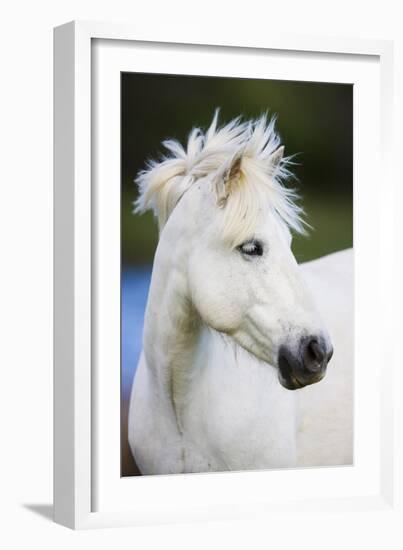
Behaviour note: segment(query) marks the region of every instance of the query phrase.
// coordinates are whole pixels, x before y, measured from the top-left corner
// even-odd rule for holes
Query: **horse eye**
[[[263,247],[262,245],[259,241],[255,240],[254,240],[246,242],[238,247],[241,252],[246,255],[251,256],[262,256],[263,254]]]

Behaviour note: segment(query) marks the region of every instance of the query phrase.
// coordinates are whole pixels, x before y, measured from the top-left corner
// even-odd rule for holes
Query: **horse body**
[[[311,291],[320,307],[322,317],[329,329],[334,347],[334,355],[327,371],[326,377],[318,384],[307,386],[298,392],[298,407],[299,427],[297,440],[298,450],[298,466],[314,466],[347,465],[353,463],[353,399],[354,377],[353,367],[354,341],[354,313],[353,309],[354,299],[354,258],[352,249],[347,249],[301,265],[301,269]]]
[[[175,143],[168,143],[175,156],[153,166],[140,177],[142,210],[151,204],[160,220],[160,238],[156,253],[144,325],[143,351],[133,385],[129,415],[129,443],[142,474],[157,474],[292,467],[299,465],[319,465],[351,463],[351,343],[345,335],[351,333],[351,252],[338,253],[298,267],[290,248],[291,238],[289,228],[299,229],[299,211],[276,178],[287,173],[282,164],[282,151],[272,126],[261,120],[251,126],[242,126],[236,121],[217,131],[215,120],[205,136],[192,132],[186,152]],[[335,354],[326,377],[326,368],[332,352],[331,338],[335,347]]]

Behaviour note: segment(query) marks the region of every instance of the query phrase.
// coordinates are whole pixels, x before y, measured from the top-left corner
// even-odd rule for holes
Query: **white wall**
[[[138,25],[154,23],[156,37],[163,26],[188,26],[199,34],[203,26],[214,27],[218,32],[234,26],[242,33],[275,29],[290,32],[388,38],[396,38],[399,94],[403,90],[402,81],[403,53],[402,22],[397,1],[385,0],[381,2],[338,0],[333,2],[308,0],[275,2],[251,0],[244,2],[210,0],[181,2],[174,0],[165,1],[81,0],[28,1],[14,0],[1,7],[0,121],[1,137],[0,185],[1,189],[0,212],[1,263],[0,306],[1,324],[0,369],[0,459],[2,463],[0,489],[1,515],[4,525],[0,531],[0,544],[9,538],[3,548],[21,548],[33,545],[44,548],[67,548],[74,544],[81,548],[89,545],[146,548],[173,547],[218,548],[225,545],[237,548],[275,545],[284,548],[378,548],[397,548],[402,539],[397,513],[383,513],[273,519],[270,523],[258,522],[114,530],[104,532],[74,533],[52,524],[24,506],[51,503],[52,361],[52,27],[72,19],[130,21]],[[402,124],[401,93],[398,120]]]

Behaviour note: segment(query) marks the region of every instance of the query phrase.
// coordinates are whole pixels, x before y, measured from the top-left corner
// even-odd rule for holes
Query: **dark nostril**
[[[324,363],[327,359],[326,355],[326,349],[324,345],[315,338],[310,338],[305,344],[303,350],[303,360],[304,366],[308,371],[313,373],[321,370]]]
[[[309,346],[310,352],[314,359],[318,361],[318,362],[322,362],[325,356],[325,352],[324,350],[317,341],[310,341]]]

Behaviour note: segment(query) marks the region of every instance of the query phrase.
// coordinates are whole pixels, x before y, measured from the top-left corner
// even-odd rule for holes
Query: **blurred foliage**
[[[330,252],[352,246],[353,234],[352,208],[353,172],[353,92],[352,85],[250,79],[122,73],[121,89],[122,105],[121,117],[122,231],[122,260],[124,265],[151,263],[158,237],[156,224],[150,213],[140,216],[132,213],[137,191],[133,181],[138,171],[144,167],[147,159],[157,158],[164,152],[160,142],[167,138],[175,138],[184,143],[192,126],[207,128],[217,107],[221,108],[220,120],[224,123],[239,115],[245,119],[254,118],[265,112],[278,115],[277,128],[286,147],[286,155],[297,154],[295,172],[298,179],[297,185],[309,223],[313,228],[308,238],[294,238],[293,250],[299,261],[308,260]]]

